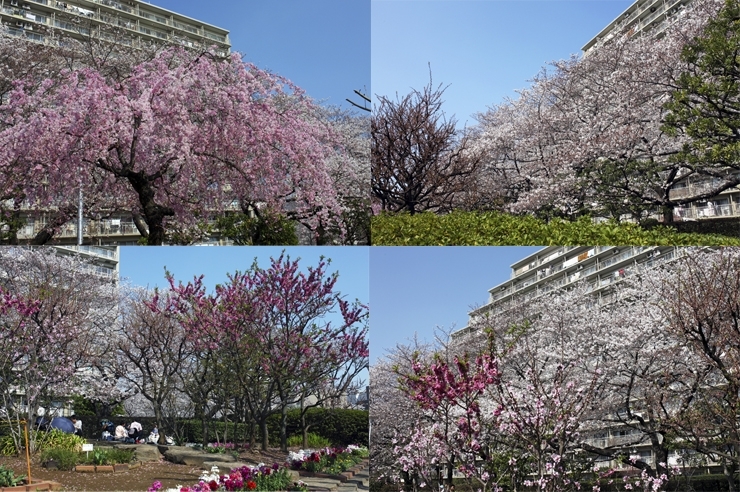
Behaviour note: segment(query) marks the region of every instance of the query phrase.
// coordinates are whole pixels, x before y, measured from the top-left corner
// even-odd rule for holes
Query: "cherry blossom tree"
[[[320,107],[318,116],[331,125],[338,138],[338,145],[328,159],[327,164],[336,187],[340,204],[342,208],[341,223],[343,231],[334,224],[327,224],[324,237],[318,237],[317,242],[340,241],[344,244],[370,244],[370,202],[371,190],[370,186],[371,176],[370,162],[371,158],[370,147],[370,118],[347,111],[337,107]]]
[[[679,85],[683,72],[691,67],[680,55],[686,43],[701,35],[707,22],[722,7],[719,0],[699,0],[674,15],[675,21],[658,38],[651,35],[631,36],[631,32],[621,33],[597,46],[582,57],[555,62],[535,77],[530,88],[521,92],[519,98],[494,107],[480,116],[471,149],[484,156],[484,171],[478,175],[481,187],[496,191],[499,196],[488,196],[491,205],[515,212],[536,212],[546,215],[575,216],[585,213],[611,215],[618,218],[626,214],[640,218],[651,210],[662,210],[665,222],[672,220],[674,207],[709,198],[740,182],[728,167],[704,162],[701,166],[680,157],[686,137],[663,126],[670,113],[664,106]],[[688,178],[708,180],[707,186],[693,191],[678,185]]]
[[[115,371],[115,375],[127,385],[133,387],[151,404],[158,429],[165,429],[165,418],[169,416],[166,411],[170,399],[181,391],[187,368],[193,356],[192,344],[186,335],[184,328],[174,319],[165,315],[161,309],[154,310],[149,307],[155,294],[141,289],[134,289],[122,298],[120,323],[114,335],[111,365]],[[167,301],[166,297],[159,297],[157,300],[163,308]],[[160,435],[163,443],[165,435],[164,431]]]
[[[624,478],[625,488],[659,489],[673,473],[667,461],[671,447],[687,445],[686,434],[678,431],[675,423],[682,420],[680,408],[699,398],[699,378],[709,374],[697,356],[669,329],[660,306],[666,302],[665,290],[653,288],[661,274],[654,260],[643,270],[630,270],[632,275],[602,291],[593,292],[593,286],[583,282],[533,298],[519,297],[506,305],[475,311],[468,329],[457,336],[434,357],[420,354],[412,358],[412,370],[396,370],[400,383],[387,382],[419,406],[405,421],[412,423],[404,441],[395,443],[396,461],[428,483],[436,463],[450,462],[485,489],[535,487],[539,490],[579,490],[587,480],[597,484],[613,481],[617,470],[609,462],[621,463],[640,471],[641,475]],[[629,439],[614,443],[598,438],[606,431],[630,429]],[[633,454],[632,446],[650,447],[651,460]],[[373,433],[388,431],[378,428],[382,421],[374,422]]]
[[[414,358],[425,358],[431,356],[430,347],[415,339],[405,345],[398,345],[370,367],[370,454],[372,479],[383,482],[396,482],[402,480],[407,491],[423,482],[432,485],[431,467],[437,466],[437,455],[438,443],[430,429],[431,423],[420,411],[419,407],[399,385],[399,374],[409,376],[413,374],[412,366]]]
[[[740,256],[735,249],[706,250],[694,249],[688,251],[677,260],[656,273],[650,282],[655,293],[657,313],[665,318],[668,331],[679,339],[696,361],[690,371],[686,371],[684,376],[686,388],[672,424],[675,430],[693,449],[724,465],[724,472],[727,477],[730,490],[735,490],[734,478],[740,468],[740,455],[737,443],[740,432],[736,416],[740,406],[738,371],[740,339],[738,329],[740,325],[740,281],[736,274],[740,261]]]
[[[302,214],[310,228],[340,212],[334,187],[325,163],[328,153],[327,142],[335,141],[331,130],[312,117],[314,104],[291,82],[242,62],[237,54],[223,61],[206,52],[198,55],[172,47],[133,67],[127,76],[114,80],[94,68],[82,67],[62,72],[60,77],[42,81],[19,79],[0,108],[0,165],[5,176],[19,176],[22,180],[11,184],[16,197],[35,207],[59,206],[67,196],[76,196],[80,189],[103,210],[126,210],[131,213],[139,231],[152,245],[164,242],[168,225],[194,226],[206,220],[208,214],[226,211],[235,203],[243,207],[266,205],[278,211],[288,207],[293,214]]]
[[[33,422],[32,417],[45,398],[72,395],[83,382],[92,359],[97,355],[96,342],[104,331],[114,322],[116,311],[116,287],[111,279],[99,275],[84,261],[76,257],[58,255],[54,251],[11,248],[0,251],[0,271],[2,300],[0,306],[2,333],[2,397],[6,412],[4,416],[10,424],[18,418]],[[18,447],[22,441],[22,428],[10,425]]]

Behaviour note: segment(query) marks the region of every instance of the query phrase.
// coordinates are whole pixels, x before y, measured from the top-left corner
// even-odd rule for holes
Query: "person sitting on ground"
[[[159,437],[158,428],[154,427],[147,439],[147,442],[155,444],[157,444]]]
[[[82,421],[75,416],[77,415],[72,415],[69,419],[73,422],[75,429],[74,435],[82,436]]]
[[[119,424],[115,429],[115,437],[114,435],[115,440],[118,440],[125,441],[128,436],[128,433],[126,429],[123,424]]]
[[[108,440],[112,440],[112,436],[115,431],[115,425],[111,421],[107,419],[102,419],[101,424],[102,432],[101,439],[106,441]]]
[[[129,437],[135,440],[135,441],[138,440],[142,433],[142,427],[140,423],[136,421],[132,421],[129,426],[129,432],[128,430]]]

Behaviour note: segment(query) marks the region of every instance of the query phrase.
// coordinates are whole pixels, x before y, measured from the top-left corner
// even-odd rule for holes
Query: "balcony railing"
[[[89,237],[140,236],[140,233],[133,223],[122,223],[116,226],[108,221],[87,221],[84,226],[83,231],[83,236]],[[44,224],[36,224],[23,227],[18,233],[18,239],[28,239],[32,238],[43,229]],[[54,236],[61,239],[77,237],[77,228],[75,223],[70,223],[63,226]]]

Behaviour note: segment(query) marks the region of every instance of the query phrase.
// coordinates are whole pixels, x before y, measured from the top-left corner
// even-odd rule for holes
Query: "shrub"
[[[42,451],[54,448],[59,448],[77,452],[81,451],[82,445],[86,443],[85,439],[77,435],[65,433],[57,429],[52,430],[47,432],[43,431],[34,431],[37,451]]]
[[[108,457],[112,464],[122,464],[129,463],[133,461],[135,452],[133,450],[117,449],[108,450]]]
[[[595,224],[590,217],[582,217],[574,221],[556,219],[546,222],[531,216],[517,216],[494,212],[468,212],[456,211],[445,215],[437,215],[432,213],[406,214],[382,214],[372,218],[372,236],[374,245],[533,245],[537,246],[556,245],[705,245],[709,246],[722,245],[732,246],[740,245],[740,239],[720,235],[679,233],[671,227],[655,226],[648,231],[633,223],[617,223],[612,221]]]
[[[79,461],[80,455],[75,451],[62,448],[48,448],[41,452],[41,463],[53,460],[57,463],[57,468],[60,470],[68,471],[72,470]]]
[[[29,437],[32,441],[35,440],[36,444],[36,451],[42,451],[53,448],[59,448],[66,449],[77,452],[82,450],[82,445],[87,441],[83,438],[72,434],[67,434],[57,429],[49,431],[43,431],[31,430]],[[12,435],[4,435],[0,437],[0,455],[8,456],[16,455],[21,451],[15,447],[16,445]]]
[[[26,475],[16,476],[15,475],[14,471],[1,465],[0,466],[0,487],[12,487],[16,486],[20,484],[26,479]]]
[[[309,432],[307,435],[307,447],[312,448],[319,448],[328,447],[332,445],[330,441],[322,436]],[[303,439],[302,435],[293,435],[288,438],[288,446],[293,447],[299,446],[303,446]]]
[[[307,413],[307,419],[312,432],[328,440],[334,446],[347,446],[351,444],[368,445],[368,435],[369,423],[368,412],[363,410],[311,408]],[[296,435],[301,435],[300,410],[296,409],[288,411],[287,431],[289,436]],[[268,420],[268,428],[271,437],[279,435],[279,425],[281,416],[276,414],[271,416]]]
[[[4,456],[17,455],[19,451],[16,447],[14,439],[11,435],[4,435],[0,437],[0,454]]]
[[[133,460],[134,454],[133,450],[116,449],[114,448],[105,450],[101,449],[96,449],[90,454],[80,454],[77,462],[95,465],[109,465],[129,463]]]

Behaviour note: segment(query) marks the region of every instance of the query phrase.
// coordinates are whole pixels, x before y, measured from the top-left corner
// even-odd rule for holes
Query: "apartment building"
[[[693,0],[637,0],[582,47],[584,56],[601,45],[621,36],[649,35],[658,36],[671,24],[680,20],[682,11]],[[732,188],[722,192],[715,197],[693,203],[674,209],[674,220],[680,221],[722,217],[740,216],[740,189]],[[701,193],[719,184],[719,179],[703,177],[690,177],[672,187],[670,194],[671,199],[679,199]]]
[[[67,245],[53,246],[59,255],[77,255],[89,262],[89,268],[99,275],[111,278],[112,280],[117,281],[119,277],[119,248],[115,246],[97,246],[85,245],[79,246]]]
[[[602,302],[608,302],[610,294],[609,287],[631,273],[639,266],[650,266],[676,257],[677,249],[671,246],[597,246],[585,247],[551,246],[543,249],[511,265],[511,276],[509,280],[489,289],[489,299],[486,304],[470,312],[468,326],[451,334],[453,340],[464,338],[468,334],[475,329],[476,321],[488,313],[498,313],[506,311],[535,298],[578,281],[585,280],[591,292]]]
[[[142,47],[152,43],[178,45],[190,48],[214,46],[219,54],[227,55],[231,48],[228,30],[164,9],[140,0],[0,0],[0,19],[8,34],[41,43],[57,45],[70,38],[81,40],[89,38],[99,38],[134,47]],[[99,244],[132,245],[137,244],[141,236],[131,216],[126,214],[114,214],[104,217],[86,217],[81,225],[85,244]],[[28,216],[27,221],[17,234],[18,240],[29,241],[45,228],[47,217],[41,215],[36,217]],[[61,227],[55,234],[54,242],[58,244],[77,244],[78,225],[75,220]]]
[[[685,6],[689,4],[692,0],[637,0],[604,28],[581,48],[584,55],[601,44],[620,36],[631,36],[649,33],[654,36],[660,34],[669,25],[679,19],[678,15]]]
[[[215,45],[220,54],[225,55],[230,51],[229,31],[139,0],[0,0],[0,20],[7,27],[10,34],[40,42],[57,43],[64,37],[83,39],[90,37],[98,37],[137,48],[147,43],[158,43],[177,44],[188,47]],[[114,36],[106,26],[119,28]],[[52,37],[52,32],[59,34]]]

